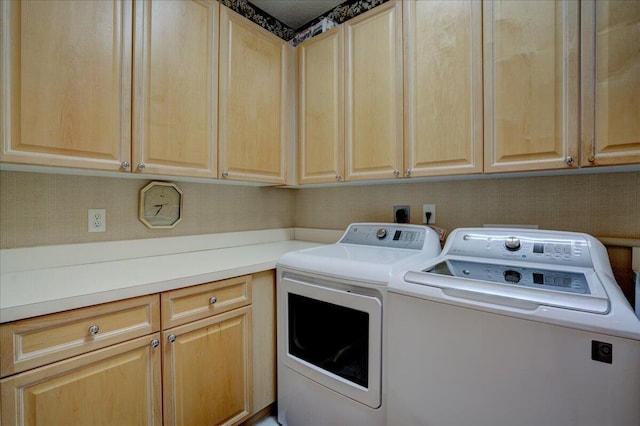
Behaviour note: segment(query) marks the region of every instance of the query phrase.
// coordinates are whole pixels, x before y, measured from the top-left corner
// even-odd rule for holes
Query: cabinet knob
[[[209,298],[209,303],[211,304],[215,304],[217,302],[217,298],[214,296],[213,296]]]
[[[128,161],[124,161],[121,163],[121,167],[124,169],[129,169],[130,167],[130,163]]]
[[[155,339],[153,339],[150,344],[152,348],[157,348],[160,344],[159,340]]]
[[[100,330],[98,325],[93,325],[89,327],[88,331],[90,335],[94,336],[98,334]]]
[[[342,176],[339,174],[338,173],[335,177],[337,181],[341,181],[342,180]]]
[[[573,157],[569,156],[570,157],[566,157],[565,161],[566,165],[571,166],[574,162],[574,161]]]
[[[174,343],[176,339],[176,336],[172,334],[168,336],[168,342],[170,343]]]
[[[397,177],[400,175],[400,171],[396,169],[396,170],[393,171],[393,175]]]
[[[229,175],[227,171],[226,171],[222,173],[222,177],[225,178],[227,178]]]
[[[137,165],[137,169],[141,171],[145,169],[146,167],[144,163],[140,163]]]
[[[411,169],[409,168],[408,167],[405,171],[405,176],[408,177],[411,175]]]
[[[590,155],[588,159],[588,160],[590,163],[594,163],[595,161],[595,156],[591,155]]]

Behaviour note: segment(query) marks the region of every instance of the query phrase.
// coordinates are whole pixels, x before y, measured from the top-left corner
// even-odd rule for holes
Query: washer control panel
[[[379,223],[368,223],[364,224],[351,224],[346,231],[339,242],[343,243],[365,245],[377,247],[399,248],[419,250],[423,249],[427,232],[435,232],[428,228],[423,226],[415,225]]]
[[[460,229],[450,235],[448,245],[445,249],[446,253],[452,255],[477,257],[491,259],[506,259],[540,263],[569,265],[579,267],[593,267],[587,239],[580,238],[578,234],[572,233],[565,236],[559,232],[550,233],[545,231],[516,229],[478,229]]]
[[[502,284],[507,284],[542,289],[550,289],[567,293],[590,294],[586,278],[583,273],[514,266],[499,265],[479,262],[456,260],[449,260],[440,263],[425,272],[440,274],[486,281]]]

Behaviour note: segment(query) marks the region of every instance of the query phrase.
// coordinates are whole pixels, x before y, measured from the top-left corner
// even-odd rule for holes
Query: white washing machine
[[[330,245],[287,253],[278,261],[277,272],[278,420],[282,425],[297,426],[361,425],[366,426],[385,425],[386,419],[384,400],[385,388],[385,375],[383,364],[386,351],[385,332],[386,288],[392,275],[419,261],[426,261],[440,253],[440,244],[437,234],[428,227],[399,224],[359,223],[350,225],[338,243]]]
[[[388,291],[388,367],[387,410],[389,425],[522,426],[559,425],[640,426],[640,322],[615,281],[604,246],[590,235],[575,233],[531,230],[478,228],[453,230],[440,256],[426,262],[421,262],[393,278]]]

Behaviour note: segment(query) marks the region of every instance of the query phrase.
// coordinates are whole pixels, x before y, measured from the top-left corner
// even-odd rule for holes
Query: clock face
[[[178,187],[174,184],[162,182],[152,182],[141,190],[140,195],[139,218],[145,225],[151,228],[172,228],[181,220],[182,208],[182,193]]]

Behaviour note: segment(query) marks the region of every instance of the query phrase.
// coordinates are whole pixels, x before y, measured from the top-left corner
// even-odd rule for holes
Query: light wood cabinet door
[[[299,176],[298,183],[303,184],[342,181],[344,177],[344,56],[344,26],[338,26],[322,34],[307,40],[298,46],[298,69],[299,87],[298,118]]]
[[[76,425],[162,425],[161,374],[161,349],[151,345],[153,339],[159,339],[160,335],[156,333],[65,360],[3,379],[0,384],[2,406],[1,423],[7,425],[35,425],[39,426]]]
[[[0,110],[2,149],[0,156],[2,162],[111,170],[121,170],[122,162],[129,162],[131,150],[131,80],[132,4],[130,0],[76,1],[1,1],[0,6],[0,20],[2,27]]]
[[[640,2],[623,0],[597,1],[582,1],[582,108],[582,166],[592,166],[640,163]]]
[[[219,177],[232,180],[254,181],[279,184],[285,183],[287,161],[286,152],[289,147],[290,127],[294,118],[288,86],[295,80],[294,48],[281,39],[227,8],[221,5],[220,28],[219,147]]]
[[[251,307],[248,306],[163,331],[163,371],[164,425],[227,425],[236,424],[249,416],[251,412],[252,389],[251,370]]]
[[[403,21],[405,56],[405,166],[413,177],[424,176],[482,172],[483,143],[482,60],[482,21],[480,1],[459,0],[425,1],[403,1]]]
[[[483,2],[485,133],[485,172],[498,172],[570,168],[578,166],[578,93],[579,89],[578,48],[578,2],[571,0],[546,1],[526,0],[518,1],[497,0]]]
[[[346,44],[345,42],[346,140],[346,180],[389,179],[403,176],[403,84],[402,61],[402,2],[390,1],[344,23]]]
[[[192,0],[148,0],[135,2],[135,31],[133,153],[133,171],[157,174],[204,177],[216,177],[217,155],[218,16],[219,2]]]

